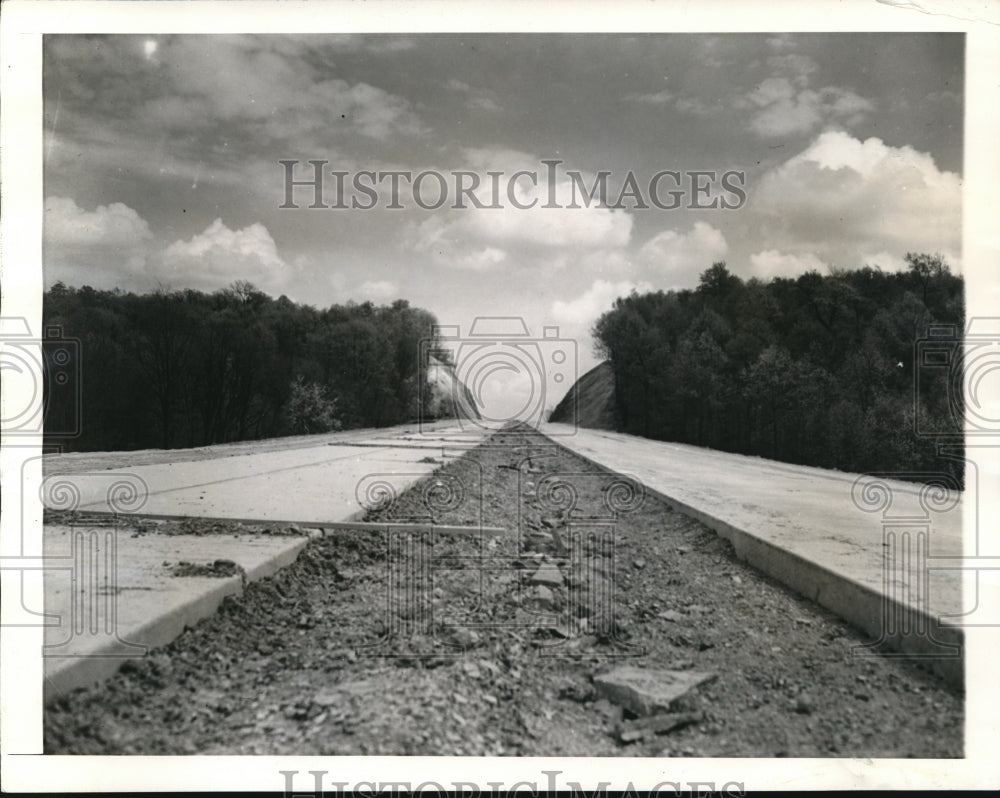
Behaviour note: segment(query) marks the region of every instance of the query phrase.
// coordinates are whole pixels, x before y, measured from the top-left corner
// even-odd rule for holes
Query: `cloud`
[[[646,292],[653,290],[652,284],[644,281],[620,281],[614,282],[597,278],[586,291],[572,299],[554,301],[551,307],[551,317],[559,323],[560,338],[574,341],[580,357],[579,361],[582,369],[587,370],[591,361],[589,354],[593,348],[592,327],[603,313],[611,309],[616,298],[630,295],[631,291]]]
[[[870,111],[874,110],[873,103],[850,90],[831,86],[816,90],[799,87],[808,84],[807,73],[801,73],[798,80],[785,77],[768,78],[743,97],[740,106],[754,110],[749,123],[751,129],[763,137],[772,138],[811,132],[824,123],[836,122],[850,126],[860,123]]]
[[[675,93],[665,89],[658,92],[642,94],[632,93],[625,95],[624,99],[628,101],[635,102],[657,106],[662,106],[671,102],[675,98]]]
[[[858,268],[875,252],[899,258],[908,251],[942,253],[954,270],[959,268],[961,245],[961,180],[955,173],[939,170],[931,156],[907,146],[892,147],[875,137],[862,141],[847,133],[832,131],[819,135],[805,150],[762,176],[746,207],[753,214],[762,238],[781,251],[810,252],[835,267]]]
[[[587,208],[586,194],[559,170],[550,189],[547,171],[538,158],[515,150],[464,150],[467,167],[479,177],[479,186],[473,193],[485,207],[477,208],[467,199],[465,209],[442,210],[411,226],[409,232],[410,245],[417,251],[430,253],[436,262],[458,269],[484,271],[512,263],[529,268],[567,264],[596,251],[616,250],[629,246],[634,218],[627,212],[600,206],[598,198]],[[527,177],[521,177],[512,185],[513,202],[508,195],[508,184],[502,180],[497,199],[501,207],[492,207],[492,184],[485,171],[498,170],[510,177],[522,168],[538,176],[536,185]],[[593,175],[580,174],[587,188],[595,182]],[[556,207],[544,207],[550,199],[550,190],[554,193]],[[454,200],[454,182],[448,184],[449,199]],[[437,186],[425,201],[437,199]],[[575,201],[578,207],[567,207]]]
[[[360,285],[357,292],[359,296],[365,299],[376,300],[383,300],[391,298],[398,294],[398,286],[394,282],[386,280],[377,280],[375,281],[366,281]]]
[[[612,282],[598,278],[585,292],[568,301],[556,300],[552,305],[552,317],[562,323],[577,325],[584,324],[591,325],[605,311],[610,310],[616,298],[629,295],[633,290],[643,292],[652,290],[652,286],[646,282],[637,282],[628,281]]]
[[[674,107],[681,113],[704,117],[727,114],[733,111],[750,113],[746,124],[760,137],[771,138],[810,133],[825,125],[853,126],[863,121],[876,108],[873,102],[848,88],[831,85],[817,88],[812,84],[820,66],[811,57],[788,51],[793,41],[784,35],[768,39],[768,46],[775,54],[766,59],[767,75],[751,90],[718,96],[713,101],[689,94],[677,97]],[[760,62],[755,61],[746,67],[748,72],[761,67]]]
[[[45,239],[55,245],[74,247],[84,247],[96,245],[114,247],[129,247],[149,240],[153,237],[147,222],[133,209],[121,203],[113,203],[107,206],[99,206],[91,213],[77,206],[73,199],[64,197],[48,197],[45,203]]]
[[[171,160],[191,164],[206,162],[207,172],[230,164],[235,157],[245,162],[266,151],[271,161],[275,145],[281,143],[309,151],[331,153],[335,146],[371,146],[371,140],[380,141],[421,135],[427,130],[410,101],[369,82],[346,80],[332,60],[346,51],[391,51],[405,45],[406,39],[372,37],[371,41],[305,37],[220,35],[209,37],[192,36],[130,37],[56,37],[46,47],[46,78],[60,90],[46,93],[47,105],[60,102],[57,156],[63,163],[96,150],[101,156],[109,143],[121,162],[148,164],[151,169]],[[239,140],[230,140],[234,123],[240,131]]]
[[[44,209],[44,266],[48,284],[60,280],[75,285],[90,284],[96,287],[110,288],[121,283],[116,277],[141,270],[148,256],[153,236],[148,224],[134,209],[122,203],[114,203],[88,211],[80,208],[72,198],[53,196],[46,199]]]
[[[247,280],[273,296],[282,293],[292,279],[294,269],[278,255],[276,244],[264,225],[256,223],[239,230],[231,230],[218,217],[205,231],[186,241],[176,241],[168,246],[151,265],[154,277],[169,287],[188,287],[211,291],[226,287],[235,280]]]
[[[766,42],[769,48],[776,52],[785,52],[798,46],[794,35],[789,33],[780,33],[767,39]]]
[[[488,93],[474,88],[468,84],[456,78],[452,77],[444,84],[451,90],[460,94],[469,95],[466,104],[468,108],[490,112],[498,112],[502,110],[502,106]]]
[[[501,106],[491,98],[484,96],[479,96],[473,97],[468,101],[468,107],[489,112],[498,112],[502,110]]]
[[[698,276],[716,262],[724,259],[729,249],[728,245],[721,231],[704,222],[697,221],[686,234],[675,230],[664,230],[645,243],[639,251],[639,258],[658,273],[668,275],[671,288],[689,288],[697,285]]]
[[[903,257],[895,256],[885,251],[875,253],[869,253],[862,255],[861,262],[885,272],[901,272],[906,271],[910,268]],[[948,264],[953,267],[957,266],[956,262]]]
[[[773,249],[768,249],[749,256],[752,267],[752,276],[766,281],[776,277],[796,277],[809,271],[816,271],[824,275],[829,271],[827,265],[812,253],[794,254],[783,253]]]

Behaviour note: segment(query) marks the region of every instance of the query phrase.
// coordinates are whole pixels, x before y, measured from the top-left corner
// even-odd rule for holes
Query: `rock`
[[[638,570],[643,570],[646,566],[646,561],[641,558],[637,559],[633,562],[633,567]]]
[[[561,586],[564,582],[562,574],[558,567],[549,563],[541,565],[538,569],[529,579],[529,583],[554,587]]]
[[[531,597],[534,601],[546,608],[551,608],[555,602],[555,596],[551,589],[542,584],[537,584],[532,591]]]
[[[700,721],[703,716],[700,712],[688,713],[674,713],[660,714],[621,723],[618,728],[619,739],[623,742],[631,742],[641,739],[650,738],[656,734],[665,733],[686,725]]]
[[[479,679],[482,674],[481,670],[478,665],[474,662],[466,660],[462,664],[462,669],[468,677],[475,679]]]
[[[795,711],[799,714],[803,714],[810,715],[814,710],[814,704],[808,696],[800,695],[795,703]]]
[[[594,682],[598,695],[624,707],[640,717],[668,711],[676,701],[701,684],[716,678],[716,674],[708,672],[647,669],[626,665],[618,667],[607,673],[594,677]]]
[[[328,689],[324,689],[317,692],[313,698],[313,702],[317,705],[324,708],[330,707],[344,702],[344,696],[336,691]]]
[[[452,637],[455,643],[464,648],[470,648],[476,645],[480,639],[479,635],[475,631],[462,627],[454,630]]]
[[[733,575],[732,578],[733,583],[737,585],[741,585],[742,583],[742,579],[737,575]]]
[[[681,614],[673,610],[666,610],[657,614],[656,617],[673,622],[680,622],[684,620],[684,616]]]
[[[614,722],[620,722],[622,717],[622,708],[603,698],[593,702],[592,706],[593,710],[599,714]]]

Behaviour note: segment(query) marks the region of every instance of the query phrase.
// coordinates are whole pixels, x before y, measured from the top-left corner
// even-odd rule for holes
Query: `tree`
[[[323,386],[316,383],[308,383],[300,376],[292,383],[289,398],[285,408],[286,418],[289,431],[295,434],[314,434],[340,429],[342,425],[336,415],[336,401],[327,397]]]

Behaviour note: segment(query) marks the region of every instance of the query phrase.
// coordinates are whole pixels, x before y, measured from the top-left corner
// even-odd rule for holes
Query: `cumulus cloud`
[[[113,203],[107,206],[99,206],[91,213],[77,206],[73,199],[64,197],[48,197],[45,204],[45,235],[47,241],[66,246],[86,246],[97,245],[127,247],[152,238],[148,224],[134,209],[121,203]]]
[[[909,266],[903,257],[893,255],[885,251],[875,253],[867,253],[863,254],[860,263],[866,265],[874,267],[885,272],[901,272],[909,270]],[[949,266],[956,268],[958,264],[950,261]]]
[[[458,223],[463,230],[480,239],[500,244],[523,243],[546,247],[614,247],[627,245],[631,237],[632,217],[625,212],[596,207],[586,208],[552,208],[536,207],[525,210],[508,207],[498,210],[480,210],[467,212]]]
[[[662,231],[644,244],[639,253],[639,259],[667,277],[672,288],[690,288],[697,285],[698,276],[715,262],[724,259],[729,249],[728,245],[721,231],[704,222],[697,221],[687,233],[670,230]]]
[[[567,300],[556,300],[551,307],[551,317],[559,323],[560,338],[574,341],[576,349],[580,356],[580,367],[584,371],[591,367],[593,361],[590,356],[594,344],[591,334],[592,326],[604,312],[611,309],[616,298],[629,295],[632,291],[647,292],[654,289],[648,282],[618,281],[614,282],[597,278],[583,294]],[[562,386],[563,390],[569,386]]]
[[[766,281],[776,277],[796,277],[809,271],[816,271],[825,275],[828,271],[828,266],[813,253],[793,254],[780,252],[776,250],[768,249],[749,256],[753,271],[751,275]]]
[[[153,235],[147,222],[132,208],[122,203],[114,203],[88,211],[79,207],[72,198],[53,196],[46,199],[44,209],[44,265],[47,283],[59,280],[76,285],[90,284],[96,287],[109,288],[122,283],[119,279],[142,269],[148,256]]]
[[[605,310],[610,310],[616,298],[629,295],[633,290],[641,292],[652,290],[652,286],[646,282],[619,281],[613,282],[598,278],[585,292],[570,300],[556,300],[552,306],[552,316],[561,323],[578,325],[582,324],[591,325]]]
[[[358,291],[359,296],[365,299],[376,300],[385,300],[395,296],[398,292],[398,288],[395,282],[387,280],[375,280],[373,281],[366,281],[359,286]]]
[[[529,268],[570,263],[589,253],[619,250],[629,245],[634,220],[628,212],[602,206],[597,195],[591,202],[585,194],[594,181],[593,175],[580,174],[584,187],[577,185],[560,170],[551,186],[547,169],[539,160],[524,153],[509,151],[467,150],[465,154],[470,170],[479,178],[478,188],[472,192],[485,207],[479,208],[466,198],[464,209],[441,210],[409,228],[411,243],[416,251],[430,253],[436,262],[458,269],[482,271],[513,264]],[[536,184],[523,175],[514,183],[509,197],[507,183],[502,181],[497,200],[500,207],[493,206],[492,184],[485,171],[502,170],[505,175],[512,176],[523,168],[536,176]],[[449,198],[454,201],[454,184],[448,184]],[[548,207],[551,190],[555,199],[553,207]],[[437,186],[431,199],[437,199]]]
[[[857,268],[874,254],[898,258],[910,250],[943,254],[953,269],[959,268],[961,245],[961,180],[956,174],[938,169],[932,157],[909,146],[891,147],[876,137],[861,141],[844,132],[829,131],[818,136],[808,148],[763,176],[746,207],[760,220],[763,236],[781,251],[811,252],[833,266]]]
[[[236,280],[247,280],[268,293],[280,294],[289,283],[293,270],[279,255],[274,240],[264,225],[256,223],[239,230],[233,230],[226,226],[221,219],[216,219],[205,231],[186,241],[175,241],[166,248],[153,264],[154,273],[157,279],[171,287],[190,287],[210,291],[226,287]]]

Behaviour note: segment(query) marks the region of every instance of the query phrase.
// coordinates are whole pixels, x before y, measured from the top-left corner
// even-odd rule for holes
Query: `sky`
[[[742,278],[768,278],[873,265],[888,271],[903,269],[906,252],[939,253],[961,273],[963,34],[563,34],[249,35],[47,35],[44,39],[44,280],[136,291],[194,288],[210,292],[247,279],[268,293],[319,307],[350,301],[386,304],[400,297],[431,311],[465,342],[477,317],[520,317],[531,339],[556,326],[536,351],[560,350],[569,356],[557,385],[551,364],[539,380],[505,367],[487,371],[481,397],[496,418],[526,405],[525,392],[545,391],[541,405],[554,407],[572,378],[598,363],[588,330],[618,295],[647,290],[695,288],[700,273],[719,260]],[[284,161],[292,161],[294,180],[311,178],[310,160],[326,160],[323,205],[338,203],[331,171],[345,173],[348,203],[367,197],[351,188],[360,172],[437,172],[449,187],[444,205],[428,210],[438,195],[436,178],[427,178],[420,193],[404,180],[395,209],[385,179],[373,208],[311,208],[313,189],[297,187],[287,208]],[[573,171],[586,188],[607,172],[608,204],[572,202]],[[481,185],[456,208],[457,172]],[[652,177],[674,172],[659,184],[660,208],[649,198]],[[638,193],[615,202],[631,174]],[[492,201],[489,172],[500,173],[498,201]],[[507,184],[520,169],[538,175],[537,187],[523,176]]]

